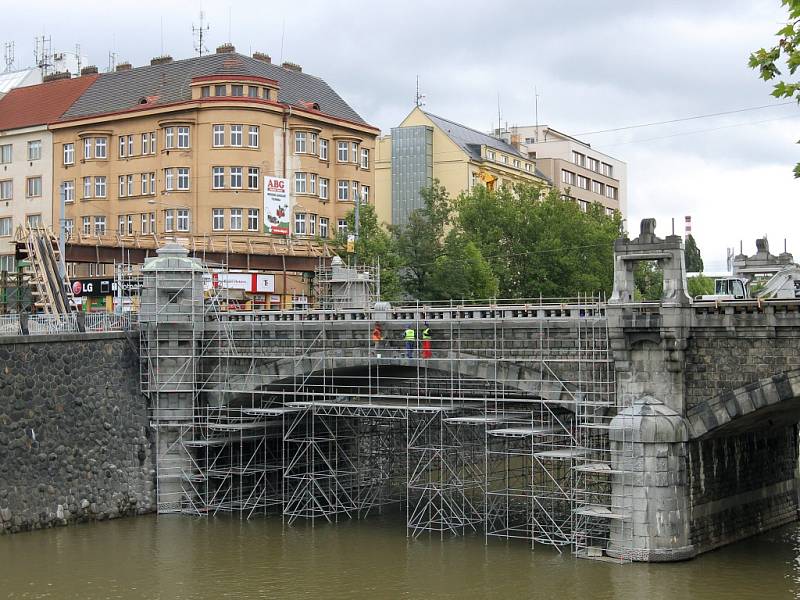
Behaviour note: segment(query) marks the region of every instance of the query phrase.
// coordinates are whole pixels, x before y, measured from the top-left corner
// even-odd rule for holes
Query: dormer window
[[[219,85],[215,85],[215,96],[219,97],[221,96],[225,96],[227,95],[226,91],[226,87],[223,83]]]
[[[201,97],[210,97],[210,86],[202,86],[201,91]]]
[[[243,85],[241,85],[235,84],[231,86],[231,95],[235,97],[243,97],[244,95],[244,91]]]

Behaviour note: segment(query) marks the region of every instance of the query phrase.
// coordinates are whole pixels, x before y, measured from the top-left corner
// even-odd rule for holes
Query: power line
[[[780,103],[739,109],[680,118],[656,122],[632,125],[615,128],[572,134],[578,136],[592,135],[633,129],[674,123],[728,115],[789,105],[794,105],[798,103],[792,101]]]

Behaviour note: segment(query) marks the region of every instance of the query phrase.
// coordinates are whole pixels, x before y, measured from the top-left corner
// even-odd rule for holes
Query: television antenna
[[[15,60],[14,52],[15,48],[15,44],[13,41],[4,44],[4,60],[5,66],[4,71],[7,72],[12,71]]]
[[[204,43],[204,39],[211,26],[204,21],[205,17],[204,12],[201,10],[199,14],[199,27],[192,26],[193,38],[196,38],[196,42],[193,49],[201,56],[208,51]]]

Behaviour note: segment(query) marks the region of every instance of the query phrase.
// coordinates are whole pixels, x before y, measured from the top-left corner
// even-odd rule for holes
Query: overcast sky
[[[18,68],[33,63],[33,38],[44,33],[52,38],[53,50],[72,50],[77,42],[93,64],[106,68],[109,51],[139,67],[163,51],[178,59],[194,55],[192,25],[198,25],[201,7],[210,26],[207,48],[231,40],[240,52],[265,51],[277,62],[288,59],[328,81],[364,119],[388,133],[413,107],[416,75],[426,98],[426,110],[486,131],[497,122],[497,98],[499,93],[503,123],[522,125],[534,123],[534,85],[539,91],[539,121],[573,134],[768,105],[767,109],[581,137],[597,148],[628,163],[629,229],[635,236],[640,218],[656,216],[659,235],[669,234],[674,216],[678,233],[683,233],[683,215],[692,215],[694,232],[709,271],[724,269],[726,247],[738,247],[741,239],[747,254],[755,253],[754,239],[767,233],[774,254],[783,250],[783,239],[800,260],[800,181],[792,179],[792,165],[800,159],[800,107],[781,105],[769,96],[770,87],[746,66],[750,51],[771,43],[785,16],[778,0],[698,0],[676,1],[619,0],[439,1],[246,1],[142,0],[138,2],[41,0],[34,5],[20,2],[4,5],[4,42],[15,41]]]

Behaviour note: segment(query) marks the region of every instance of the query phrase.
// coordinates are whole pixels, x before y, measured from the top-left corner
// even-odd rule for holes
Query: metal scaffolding
[[[145,267],[142,300],[142,390],[150,397],[158,439],[159,511],[208,515],[235,510],[245,517],[279,511],[290,525],[299,519],[335,521],[363,517],[390,504],[406,511],[408,535],[483,533],[486,539],[517,538],[590,557],[604,557],[613,537],[616,559],[626,560],[632,543],[630,504],[624,492],[636,474],[629,472],[632,443],[609,444],[611,421],[620,409],[603,303],[598,297],[556,301],[496,302],[480,305],[432,304],[401,307],[344,307],[298,311],[219,312],[220,302],[202,288],[202,275],[192,269],[165,275]],[[434,332],[425,355],[420,334],[426,327]],[[401,335],[409,327],[417,333],[410,348]],[[185,312],[170,312],[169,306],[178,303]],[[381,336],[373,336],[377,323],[383,325]]]

